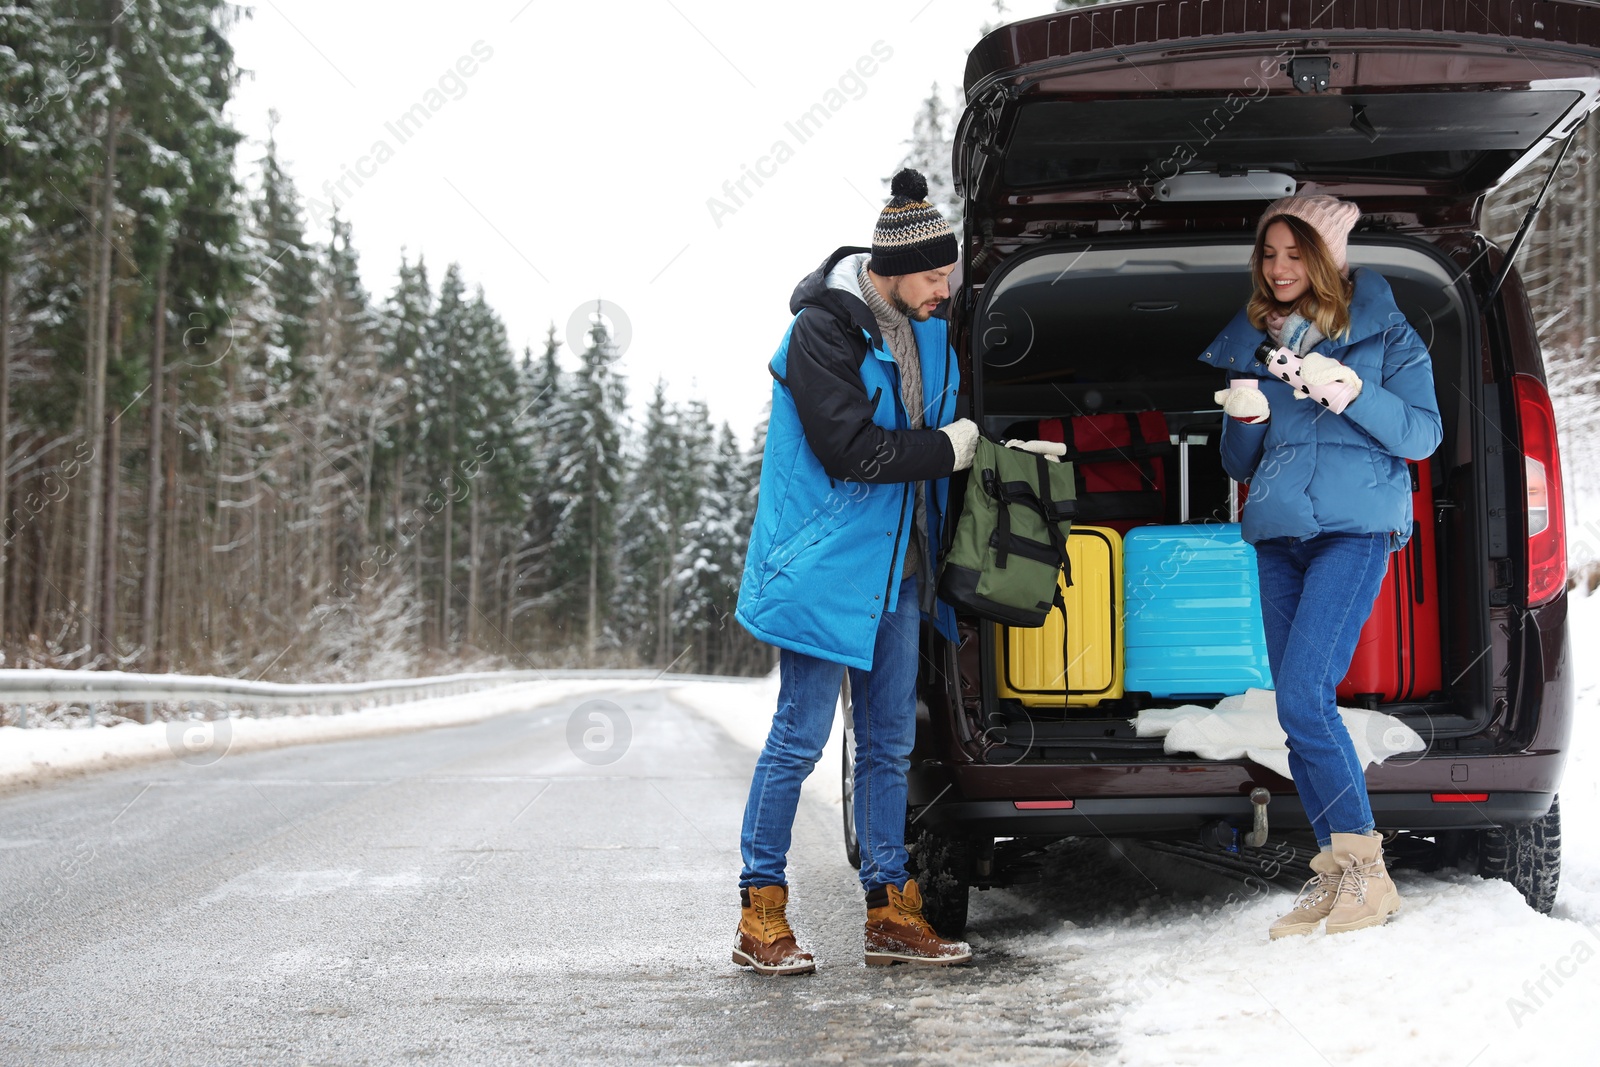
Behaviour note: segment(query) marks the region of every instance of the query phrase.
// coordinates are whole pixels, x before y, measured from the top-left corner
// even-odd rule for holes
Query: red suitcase
[[[1073,416],[1069,418],[1039,420],[1038,438],[1067,444],[1067,460],[1074,462],[1077,479],[1077,521],[1085,524],[1109,527],[1123,533],[1136,526],[1167,521],[1165,457],[1173,451],[1166,419],[1160,411]]]
[[[1390,555],[1389,567],[1372,611],[1363,628],[1348,674],[1336,688],[1340,699],[1376,698],[1380,703],[1420,699],[1442,689],[1441,621],[1437,573],[1432,484],[1429,460],[1408,464],[1412,480],[1414,521],[1413,534],[1404,550]]]

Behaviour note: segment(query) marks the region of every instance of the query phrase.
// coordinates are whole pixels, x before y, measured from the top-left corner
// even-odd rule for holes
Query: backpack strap
[[[1050,538],[1059,555],[1065,587],[1073,585],[1071,564],[1065,536],[1062,532],[1059,523],[1071,520],[1075,507],[1069,510],[1059,508],[1050,491],[1050,469],[1044,456],[1036,455],[1039,487],[1048,500],[1042,510]],[[1070,700],[1070,623],[1062,591],[1062,584],[1058,583],[1053,593],[1053,606],[1060,611],[1062,621],[1063,711]]]
[[[1037,468],[1037,485],[1024,481],[1001,482],[993,469],[984,469],[983,474],[985,491],[999,503],[995,530],[990,543],[996,550],[996,567],[1004,568],[1012,552],[1047,563],[1056,563],[1064,569],[1070,586],[1070,562],[1067,552],[1065,537],[1060,528],[1060,523],[1072,521],[1076,511],[1075,502],[1054,501],[1050,492],[1050,470],[1047,459],[1041,455],[1034,455]],[[1044,521],[1053,555],[1045,554],[1028,541],[1012,537],[1010,508],[1013,504],[1025,506],[1036,512]]]
[[[1070,699],[1070,634],[1069,630],[1070,622],[1061,590],[1058,586],[1054,596],[1054,607],[1059,610],[1062,618],[1062,661],[1063,709],[1064,713]]]
[[[997,559],[1002,567],[1008,550],[1047,563],[1056,563],[1060,568],[1066,586],[1073,585],[1070,559],[1065,535],[1061,529],[1061,523],[1071,521],[1076,508],[1060,506],[1068,502],[1055,502],[1050,491],[1051,482],[1049,461],[1042,455],[1035,454],[1037,488],[1025,482],[1000,483],[999,488],[1004,495],[996,532]],[[1014,501],[1034,509],[1044,520],[1050,546],[1048,550],[1025,541],[1011,543],[1007,504]],[[1062,582],[1058,582],[1052,592],[1053,607],[1060,611],[1062,620],[1063,707],[1070,698],[1070,623],[1062,591]]]

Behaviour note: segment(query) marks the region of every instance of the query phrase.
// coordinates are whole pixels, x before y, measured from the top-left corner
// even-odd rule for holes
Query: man
[[[920,618],[927,617],[953,638],[954,612],[933,598],[936,559],[928,535],[941,529],[950,472],[970,467],[979,433],[971,420],[954,419],[958,374],[944,319],[934,317],[959,254],[948,222],[926,201],[927,183],[917,172],[903,169],[891,183],[892,198],[879,216],[871,249],[842,247],[799,284],[790,301],[795,317],[769,366],[775,384],[758,501],[736,616],[753,635],[780,648],[780,689],[776,714],[752,782],[742,830],[741,918],[732,960],[761,974],[807,974],[816,968],[786,922],[786,858],[802,783],[822,753],[846,669],[854,706],[856,827],[867,908],[865,951],[869,966],[901,962],[946,965],[971,959],[967,944],[942,938],[922,916],[918,884],[908,876],[904,839],[908,759],[914,738]]]

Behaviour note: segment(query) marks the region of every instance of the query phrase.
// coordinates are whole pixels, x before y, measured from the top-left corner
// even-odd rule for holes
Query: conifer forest
[[[0,175],[0,512],[6,518],[0,594],[4,665],[198,672],[289,681],[398,676],[477,663],[511,666],[656,666],[682,672],[764,673],[772,659],[732,618],[762,446],[712,422],[703,402],[675,400],[658,384],[632,425],[626,383],[616,371],[602,313],[575,352],[551,337],[540,349],[515,351],[467,265],[401,258],[390,292],[365,292],[352,227],[334,216],[328,241],[311,240],[307,204],[270,139],[247,167],[223,111],[240,75],[227,36],[239,9],[220,0],[49,0],[0,10],[0,79],[5,89]]]

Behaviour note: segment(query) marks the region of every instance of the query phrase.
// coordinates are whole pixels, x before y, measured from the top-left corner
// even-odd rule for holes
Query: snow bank
[[[636,680],[574,679],[516,684],[472,693],[330,715],[300,715],[263,718],[231,717],[208,721],[183,721],[70,728],[36,728],[0,727],[0,787],[34,784],[56,776],[86,773],[163,759],[178,759],[204,765],[231,753],[464,724],[553,702],[578,693],[648,688],[657,683]]]
[[[1001,920],[973,939],[988,952],[1061,962],[1065,976],[1122,1005],[1088,1021],[1117,1050],[1108,1062],[1126,1065],[1222,1065],[1293,1062],[1351,1065],[1439,1065],[1443,1067],[1594,1063],[1600,1056],[1600,1040],[1592,1016],[1600,997],[1600,795],[1600,666],[1585,651],[1600,647],[1600,596],[1572,600],[1572,638],[1579,686],[1575,732],[1562,790],[1564,853],[1561,892],[1553,916],[1535,914],[1509,884],[1453,871],[1433,876],[1401,871],[1402,912],[1380,931],[1268,941],[1265,929],[1293,900],[1286,892],[1251,893],[1225,879],[1128,843],[1116,846],[1134,872],[1124,887],[1068,886],[1038,902],[1036,894],[997,892]],[[1061,919],[1087,896],[1094,921]],[[1003,910],[1019,906],[1033,915],[1009,924]],[[1033,932],[1013,933],[1006,926],[1033,926]]]
[[[1128,920],[1065,930],[1036,947],[995,939],[1009,953],[1076,951],[1105,993],[1128,1006],[1102,1023],[1119,1048],[1113,1062],[1128,1065],[1276,1063],[1491,1065],[1592,1063],[1600,1049],[1590,1016],[1600,988],[1600,929],[1536,915],[1509,884],[1466,877],[1435,878],[1407,874],[1401,880],[1405,908],[1382,930],[1268,941],[1265,928],[1291,901],[1283,892],[1231,903],[1222,895],[1208,901],[1151,907]],[[1184,875],[1149,870],[1158,881],[1168,882]]]

